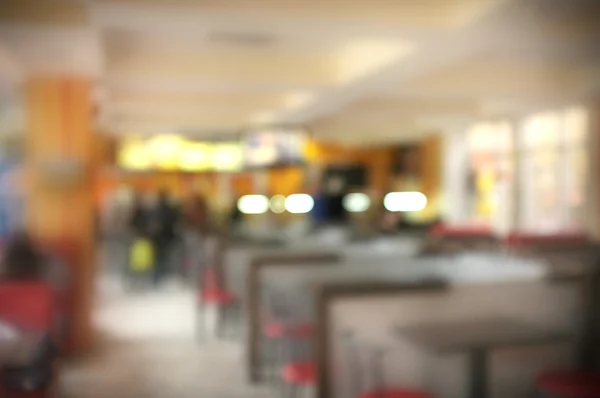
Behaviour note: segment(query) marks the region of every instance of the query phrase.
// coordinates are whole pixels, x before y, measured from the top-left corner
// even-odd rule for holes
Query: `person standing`
[[[179,219],[177,210],[170,202],[168,193],[165,191],[160,191],[158,197],[154,210],[150,212],[149,219],[152,240],[155,248],[155,263],[153,277],[156,286],[164,279],[168,270],[168,261],[171,250],[176,238],[176,229]]]
[[[202,268],[205,264],[203,246],[206,238],[208,237],[210,229],[210,223],[207,203],[205,198],[198,194],[193,196],[187,201],[182,215],[185,228],[184,236],[185,254],[186,259],[184,268],[182,273],[184,277],[197,276],[201,273]]]

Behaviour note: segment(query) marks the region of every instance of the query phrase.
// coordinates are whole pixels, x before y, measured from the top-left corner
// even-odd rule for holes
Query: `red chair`
[[[203,311],[206,305],[211,305],[216,306],[219,315],[217,335],[222,337],[225,324],[229,323],[233,329],[236,329],[237,318],[240,307],[238,297],[232,292],[225,289],[220,282],[213,267],[203,270],[201,280],[199,284],[200,289],[197,296],[199,310]],[[206,327],[204,313],[200,317],[202,321],[199,327],[202,332],[202,337]]]
[[[571,231],[557,232],[559,233],[546,234],[522,232],[510,232],[504,241],[505,246],[513,248],[537,246],[570,245],[581,245],[590,242],[589,236],[585,232]]]
[[[432,227],[429,232],[430,236],[438,238],[487,238],[493,236],[493,231],[488,225],[452,225],[440,223]]]
[[[56,337],[57,316],[55,295],[51,287],[45,283],[39,282],[12,282],[10,283],[0,283],[0,319],[24,329],[49,334]],[[10,398],[49,398],[56,395],[54,382],[51,386],[29,391],[5,391],[0,383],[0,396]],[[56,363],[53,371],[56,379],[58,367]]]
[[[286,351],[290,351],[295,355],[295,351],[299,351],[298,346],[302,343],[310,343],[309,339],[314,335],[314,325],[308,322],[293,324],[289,324],[276,320],[271,320],[266,323],[263,332],[264,336],[268,339],[268,343],[271,349],[270,351],[274,353],[270,367],[276,370],[273,374],[275,378],[273,382],[278,380],[277,370],[286,362]]]
[[[433,398],[433,396],[423,392],[407,389],[391,389],[380,391],[370,392],[360,395],[359,398]]]
[[[56,325],[56,302],[53,289],[47,284],[43,282],[8,282],[4,283],[0,283],[0,318],[21,328],[47,333],[54,333],[54,328]]]
[[[307,339],[313,336],[314,330],[314,325],[308,322],[292,325],[288,325],[274,320],[269,322],[265,326],[264,333],[268,338],[275,339],[279,339],[283,338],[290,339]]]
[[[282,378],[285,384],[286,390],[290,396],[295,397],[298,395],[298,390],[301,388],[311,387],[316,385],[316,365],[311,361],[297,361],[285,365],[282,370]]]
[[[310,361],[299,361],[290,363],[283,368],[283,378],[289,389],[291,387],[290,396],[297,396],[297,389],[305,387],[310,387],[316,385],[316,365]],[[390,388],[367,392],[359,395],[358,398],[433,398],[433,396],[425,392],[403,388]]]
[[[347,366],[354,371],[349,375],[352,380],[350,382],[364,379],[363,374],[370,372],[372,380],[377,380],[377,386],[365,392],[361,384],[355,384],[354,389],[358,388],[357,394],[357,398],[434,398],[431,394],[425,391],[415,389],[403,386],[388,386],[384,379],[384,357],[388,351],[381,348],[365,347],[369,358],[365,360],[364,356],[359,355],[357,347],[351,332],[347,332],[342,337],[345,341],[349,354],[345,361]]]
[[[538,375],[536,379],[536,391],[556,397],[573,398],[600,398],[600,373],[595,372],[554,370],[544,372]]]

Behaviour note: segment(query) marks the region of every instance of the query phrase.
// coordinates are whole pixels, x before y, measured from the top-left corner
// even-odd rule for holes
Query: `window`
[[[522,132],[522,149],[519,153],[522,167],[522,174],[520,190],[520,199],[523,206],[522,216],[518,226],[525,230],[548,232],[559,230],[581,228],[584,224],[584,215],[588,162],[586,150],[587,136],[587,114],[582,108],[571,108],[566,110],[533,115],[524,121]]]

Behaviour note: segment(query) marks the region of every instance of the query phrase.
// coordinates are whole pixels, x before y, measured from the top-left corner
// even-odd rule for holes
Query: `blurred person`
[[[0,281],[27,282],[46,282],[54,290],[58,303],[62,306],[68,298],[69,274],[65,261],[59,255],[40,248],[26,232],[21,231],[13,234],[6,243],[3,257],[0,261]],[[67,326],[67,314],[60,314],[57,320],[57,330],[62,339],[66,336]]]
[[[244,217],[243,213],[238,209],[238,203],[241,197],[238,197],[233,203],[230,210],[228,219],[229,223],[228,227],[230,231],[235,232],[239,230],[243,221]]]
[[[150,216],[149,211],[145,205],[140,194],[138,193],[134,193],[129,222],[129,226],[131,230],[136,237],[150,237]]]
[[[56,253],[52,253],[41,249],[27,233],[21,231],[13,234],[6,243],[3,257],[0,263],[0,280],[21,281],[47,281],[58,294],[64,294],[68,286],[68,271],[65,262]]]
[[[5,246],[4,255],[0,264],[0,279],[12,281],[31,281],[44,280],[46,276],[44,268],[44,257],[42,253],[27,234],[23,232],[17,232],[10,237]]]
[[[314,204],[313,208],[310,213],[312,220],[316,227],[320,226],[327,222],[328,218],[328,202],[327,195],[321,187],[317,187],[313,192],[312,197],[313,195]]]
[[[200,273],[206,262],[204,258],[205,251],[203,247],[209,234],[210,224],[208,207],[206,199],[201,195],[195,194],[185,203],[182,214],[185,228],[184,235],[184,251],[186,259],[185,264],[182,268],[183,274],[185,276],[191,273]]]
[[[66,285],[66,269],[57,257],[40,249],[31,237],[26,232],[17,232],[10,237],[5,247],[4,255],[0,262],[0,282],[44,282],[55,291],[54,299],[62,311],[53,312],[55,322],[50,330],[44,330],[43,338],[35,342],[35,347],[24,361],[19,356],[23,353],[0,350],[4,357],[0,359],[2,381],[3,387],[0,392],[10,390],[15,392],[17,396],[31,389],[35,389],[52,382],[58,353],[67,336],[67,315],[64,311],[64,293]],[[30,343],[21,325],[5,322],[0,317],[0,331],[5,339],[9,337],[8,345],[16,346],[19,350],[25,345]],[[13,358],[17,358],[16,362],[12,362]]]
[[[168,270],[168,262],[170,252],[176,240],[176,229],[179,219],[177,210],[172,204],[167,191],[161,190],[158,195],[157,201],[154,207],[150,210],[148,219],[151,238],[154,244],[155,252],[155,264],[153,272],[153,279],[156,286],[164,279]]]
[[[131,233],[131,238],[128,244],[128,254],[125,269],[125,276],[131,288],[145,283],[154,266],[155,261],[154,244],[152,240],[150,205],[150,203],[146,203],[142,195],[136,192],[133,195],[129,216],[128,226]]]

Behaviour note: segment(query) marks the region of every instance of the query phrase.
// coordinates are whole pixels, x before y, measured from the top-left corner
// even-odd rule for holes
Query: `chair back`
[[[47,333],[52,333],[56,324],[56,309],[55,296],[52,287],[44,282],[2,282],[0,285],[0,318],[5,321],[22,328]]]
[[[223,286],[219,277],[216,269],[213,265],[209,267],[202,268],[201,274],[201,278],[199,284],[201,291],[215,291],[222,290]]]

